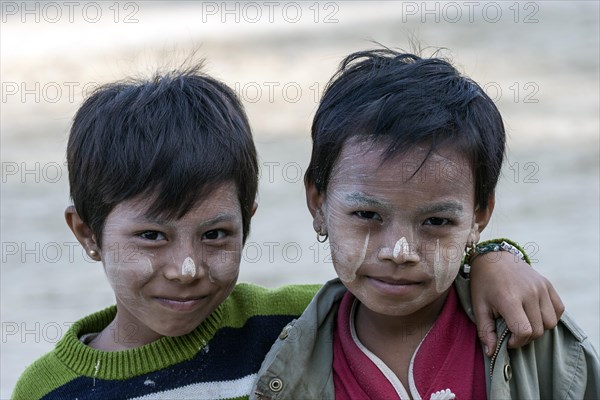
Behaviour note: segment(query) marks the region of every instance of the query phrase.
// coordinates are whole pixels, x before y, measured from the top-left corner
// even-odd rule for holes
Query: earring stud
[[[90,257],[95,259],[99,255],[97,251],[92,249],[93,250],[89,250],[88,253]]]

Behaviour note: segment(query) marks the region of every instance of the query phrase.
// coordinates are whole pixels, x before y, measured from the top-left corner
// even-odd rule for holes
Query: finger
[[[557,320],[561,318],[565,310],[565,307],[560,297],[551,283],[549,281],[547,282],[549,295],[555,311]],[[550,329],[552,328],[547,328]]]
[[[542,315],[540,311],[540,302],[532,303],[523,303],[523,315],[512,321],[507,321],[509,328],[512,333],[508,343],[509,348],[518,348],[524,346],[536,338],[541,336],[543,333],[543,328]]]
[[[492,356],[496,347],[497,337],[495,330],[495,321],[491,312],[483,308],[474,308],[474,313],[477,326],[477,331],[479,339],[483,343],[485,352],[488,357]]]
[[[506,322],[508,328],[512,334],[509,340],[509,347],[513,348],[522,346],[528,342],[531,335],[530,316],[535,308],[524,303],[520,299],[514,298],[510,296],[506,296],[498,305],[498,311],[503,317]],[[541,322],[541,316],[538,310],[537,319]]]
[[[557,309],[552,299],[552,295],[549,290],[548,296],[543,296],[540,300],[540,308],[542,320],[542,335],[544,329],[552,329],[556,326],[561,315],[564,310],[564,306],[558,297],[559,304],[562,308]],[[534,330],[534,337],[535,335],[535,328]]]

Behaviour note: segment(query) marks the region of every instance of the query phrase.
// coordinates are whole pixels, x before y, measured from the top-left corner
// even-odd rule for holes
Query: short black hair
[[[355,52],[342,61],[338,70],[328,83],[315,115],[312,126],[313,147],[310,164],[305,175],[305,183],[314,184],[319,192],[325,193],[333,167],[345,143],[351,138],[362,139],[373,142],[383,142],[387,144],[386,159],[424,144],[430,146],[423,163],[436,148],[451,142],[465,153],[471,165],[475,180],[475,201],[478,206],[485,209],[498,181],[505,150],[505,131],[501,116],[494,103],[480,86],[469,78],[459,73],[447,60],[439,58],[425,58],[412,54],[398,52],[387,48]]]
[[[239,100],[230,88],[217,80],[202,73],[200,64],[192,67],[156,75],[150,79],[131,79],[105,85],[94,91],[84,102],[75,115],[67,145],[67,157],[71,198],[80,217],[91,229],[100,245],[105,220],[113,208],[119,203],[139,195],[154,196],[149,208],[149,216],[177,219],[186,214],[196,202],[210,195],[210,191],[222,183],[233,182],[237,188],[243,223],[243,240],[247,237],[258,184],[258,165],[256,151],[247,117]]]

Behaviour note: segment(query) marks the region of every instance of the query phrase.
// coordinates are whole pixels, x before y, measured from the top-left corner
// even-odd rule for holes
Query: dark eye
[[[360,218],[365,219],[370,219],[375,220],[382,221],[382,219],[380,215],[378,213],[370,211],[358,211],[354,213]]]
[[[438,226],[442,226],[447,225],[451,222],[448,219],[444,218],[435,217],[431,217],[426,220],[424,224],[427,225]]]
[[[204,233],[203,238],[206,239],[211,240],[215,240],[223,238],[225,235],[225,233],[221,230],[216,230],[211,230]]]
[[[156,241],[161,240],[165,240],[165,236],[161,233],[157,231],[145,231],[140,234],[140,238],[141,237],[147,240]]]

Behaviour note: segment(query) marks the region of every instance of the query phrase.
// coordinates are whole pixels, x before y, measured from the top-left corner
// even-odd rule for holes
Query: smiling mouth
[[[400,286],[413,285],[417,285],[421,283],[419,282],[414,281],[410,280],[402,279],[395,280],[397,279],[387,278],[372,277],[370,278],[374,280],[383,283],[383,284]]]
[[[162,305],[172,310],[179,311],[189,311],[194,309],[202,300],[206,298],[206,296],[200,296],[202,297],[186,298],[172,298],[154,297],[154,299]]]

